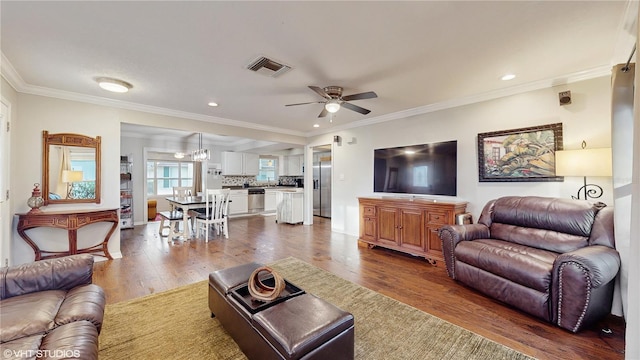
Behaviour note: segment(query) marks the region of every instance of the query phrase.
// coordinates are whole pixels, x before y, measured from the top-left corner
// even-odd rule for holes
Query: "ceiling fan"
[[[364,115],[370,113],[370,110],[361,107],[350,103],[348,101],[377,98],[377,94],[372,91],[344,96],[342,96],[343,88],[338,86],[329,86],[322,88],[315,86],[307,86],[325,99],[324,101],[307,102],[303,103],[289,104],[284,106],[293,106],[320,103],[324,103],[325,105],[318,117],[325,117],[329,113],[335,113],[342,107],[346,108]]]

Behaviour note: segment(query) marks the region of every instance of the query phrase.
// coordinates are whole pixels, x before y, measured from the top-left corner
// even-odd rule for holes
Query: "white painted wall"
[[[42,208],[43,211],[54,211],[88,209],[108,209],[119,208],[119,179],[120,111],[107,107],[26,94],[19,94],[18,99],[19,116],[12,129],[12,138],[11,191],[13,195],[12,214],[26,212],[30,210],[25,201],[31,196],[33,183],[40,183],[42,178],[42,131],[46,130],[51,133],[72,132],[94,137],[102,136],[102,164],[101,204],[70,204],[52,205]],[[13,246],[12,257],[15,264],[33,261],[34,253],[14,231],[12,242]],[[120,257],[120,233],[115,231],[109,243],[109,251],[115,257]],[[66,239],[66,233],[50,231],[43,235]],[[102,229],[98,225],[95,233],[101,233]]]
[[[476,137],[480,133],[556,123],[563,123],[564,149],[579,149],[582,140],[586,140],[589,148],[610,147],[610,77],[602,77],[568,85],[529,92],[493,100],[410,117],[404,119],[361,127],[324,135],[310,139],[308,146],[331,143],[333,135],[340,135],[342,139],[341,145],[333,143],[332,229],[336,231],[358,236],[358,196],[373,196],[373,154],[375,148],[389,147],[454,140],[458,141],[458,200],[469,201],[468,210],[476,219],[487,201],[504,195],[528,195],[568,197],[575,195],[582,182],[582,178],[566,178],[564,182],[479,183],[478,178],[478,167]],[[595,183],[603,187],[605,193],[600,200],[608,204],[613,205],[611,178],[588,178],[589,182]],[[558,103],[558,92],[572,90],[572,104],[560,107]]]

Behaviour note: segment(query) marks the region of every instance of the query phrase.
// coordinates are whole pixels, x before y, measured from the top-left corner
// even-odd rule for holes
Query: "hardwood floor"
[[[254,216],[231,219],[229,225],[229,239],[213,238],[207,243],[200,239],[166,241],[158,235],[158,222],[121,231],[122,259],[95,263],[94,282],[105,289],[108,304],[118,302],[208,279],[208,274],[215,270],[252,261],[267,263],[290,256],[298,258],[353,282],[391,297],[526,354],[541,359],[624,359],[624,320],[612,315],[596,327],[574,334],[539,320],[491,299],[448,278],[443,267],[434,267],[423,259],[379,248],[371,249],[358,242],[356,237],[331,232],[329,220],[316,217],[312,226],[277,224],[274,217]],[[599,330],[605,326],[614,332],[607,336]]]

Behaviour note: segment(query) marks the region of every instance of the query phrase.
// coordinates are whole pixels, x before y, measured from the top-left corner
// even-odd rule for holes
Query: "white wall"
[[[575,195],[582,182],[582,178],[566,178],[564,182],[478,183],[478,165],[476,145],[477,133],[488,132],[556,123],[563,123],[564,149],[579,149],[583,139],[591,148],[610,147],[610,77],[602,77],[568,85],[529,92],[493,100],[410,117],[403,119],[327,134],[310,139],[308,146],[331,143],[333,135],[340,135],[342,139],[341,145],[333,144],[332,227],[334,231],[358,235],[358,196],[373,196],[373,149],[378,148],[454,140],[458,140],[458,200],[469,201],[467,209],[477,218],[486,202],[497,197],[509,195],[531,195],[565,197]],[[603,186],[604,194],[600,201],[613,205],[611,178],[589,178],[589,182]],[[572,104],[565,106],[558,105],[558,92],[572,90]]]
[[[40,183],[42,178],[42,131],[46,129],[50,133],[71,132],[93,137],[101,136],[102,157],[101,204],[71,204],[51,205],[40,209],[47,212],[54,211],[88,209],[110,209],[119,208],[119,169],[120,115],[117,110],[106,107],[33,95],[20,94],[18,98],[19,116],[12,131],[11,191],[14,195],[11,213],[24,213],[31,209],[26,204],[26,200],[30,197],[34,182]],[[15,264],[32,261],[34,257],[33,252],[14,231],[12,257]],[[109,252],[116,257],[120,257],[120,234],[116,231],[109,242]],[[66,237],[66,233],[60,233],[54,236]]]

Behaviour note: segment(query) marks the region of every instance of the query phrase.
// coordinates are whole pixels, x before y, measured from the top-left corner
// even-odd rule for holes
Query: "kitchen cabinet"
[[[280,175],[285,176],[303,176],[303,168],[304,166],[303,155],[290,155],[288,156],[283,156],[281,159]]]
[[[259,174],[259,154],[236,152],[230,152],[226,151],[221,153],[222,163],[222,171],[224,175],[245,175],[254,176]]]
[[[440,226],[447,224],[455,224],[456,216],[466,211],[466,202],[458,202],[436,201],[428,199],[409,199],[380,197],[382,198],[359,198],[360,224],[360,240],[366,243],[371,247],[379,246],[419,256],[423,256],[433,264],[443,261],[441,242],[438,233]]]
[[[243,214],[248,213],[248,190],[231,190],[229,194],[228,214],[230,215],[239,214]]]
[[[278,190],[272,189],[265,189],[264,206],[264,211],[266,212],[271,211],[275,211],[277,203],[276,202],[276,191]]]

